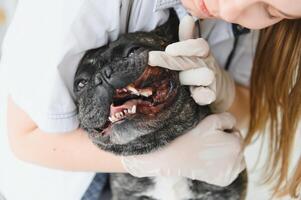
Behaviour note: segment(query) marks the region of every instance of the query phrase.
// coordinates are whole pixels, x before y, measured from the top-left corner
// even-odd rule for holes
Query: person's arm
[[[89,139],[87,135],[83,130],[79,129],[69,133],[61,134],[48,134],[39,129],[37,126],[25,112],[15,104],[11,98],[8,98],[8,105],[7,116],[9,139],[12,151],[19,159],[36,164],[52,168],[75,171],[90,171],[113,172],[125,172],[125,171],[122,165],[120,157],[101,150],[94,145]]]
[[[170,144],[151,153],[143,155],[118,157],[100,150],[91,143],[84,131],[79,130],[66,134],[49,134],[43,133],[27,115],[10,98],[8,101],[8,123],[9,137],[12,149],[15,155],[20,159],[47,167],[67,170],[80,171],[121,172],[128,172],[135,176],[141,177],[150,176],[180,176],[222,186],[230,185],[245,167],[242,148],[242,139],[239,132],[234,128],[235,120],[230,114],[226,113],[210,115],[201,121],[196,127],[180,137],[171,142]],[[226,173],[220,173],[222,169]],[[207,155],[216,155],[211,157]]]

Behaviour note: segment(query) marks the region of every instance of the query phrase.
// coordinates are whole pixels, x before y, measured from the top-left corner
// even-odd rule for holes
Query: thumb
[[[199,39],[191,39],[174,43],[167,46],[166,49],[166,53],[173,56],[187,56],[192,57],[192,56],[204,58],[208,57],[210,52],[210,48],[206,40],[202,38],[197,38]]]
[[[149,57],[148,64],[151,66],[157,66],[165,68],[172,70],[180,71],[194,68],[205,67],[207,66],[206,61],[206,59],[201,59],[197,57],[174,56],[168,54],[168,53],[160,51],[153,51],[149,52]]]
[[[179,27],[179,40],[181,41],[185,40],[192,39],[194,38],[195,28],[195,22],[194,18],[190,15],[186,15],[180,22]]]

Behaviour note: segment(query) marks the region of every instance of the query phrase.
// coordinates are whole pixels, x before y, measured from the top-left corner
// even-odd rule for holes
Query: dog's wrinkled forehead
[[[127,58],[133,51],[140,48],[144,48],[148,50],[163,50],[167,43],[166,39],[154,33],[150,33],[140,32],[142,33],[129,34],[122,36],[117,40],[113,42],[106,46],[88,51],[88,52],[83,59],[81,65],[79,66],[78,73],[84,70],[89,70],[85,68],[90,65],[97,67],[101,67],[107,63],[113,62],[114,60],[118,60]]]
[[[155,31],[149,33],[145,32],[139,32],[127,34],[122,36],[117,40],[108,44],[108,45],[95,49],[90,50],[85,54],[80,63],[77,71],[75,77],[74,87],[76,95],[79,93],[77,93],[78,83],[83,80],[89,81],[93,77],[101,70],[106,66],[111,66],[110,69],[121,70],[127,68],[121,67],[122,62],[124,64],[127,62],[132,62],[133,58],[132,54],[145,50],[149,51],[154,50],[163,50],[170,43],[165,37],[160,35]],[[129,66],[134,67],[136,65],[128,65],[127,69],[130,70]],[[148,56],[145,53],[140,56]],[[137,54],[135,58],[137,60]]]

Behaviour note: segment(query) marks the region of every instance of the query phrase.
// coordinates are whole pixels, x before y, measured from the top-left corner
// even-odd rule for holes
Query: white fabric
[[[79,200],[87,188],[94,176],[94,173],[82,172],[68,172],[50,169],[41,167],[20,161],[14,157],[10,149],[7,135],[6,124],[6,106],[8,81],[3,68],[0,68],[0,143],[0,193],[4,196],[6,200]]]
[[[103,45],[109,40],[115,40],[118,36],[119,18],[119,0],[106,1],[57,0],[48,1],[24,0],[18,6],[16,15],[8,32],[5,42],[3,60],[1,61],[0,86],[10,86],[10,93],[18,104],[30,114],[40,127],[46,131],[65,131],[75,129],[77,125],[71,93],[71,86],[75,67],[84,50]],[[79,200],[82,196],[96,173],[76,172],[68,172],[49,169],[25,163],[16,159],[12,154],[9,149],[5,119],[6,88],[1,87],[0,112],[0,161],[1,165],[0,176],[0,190],[7,200]],[[130,30],[134,31],[141,30],[150,30],[167,20],[168,12],[164,11],[152,12],[153,1],[137,1],[132,13]],[[145,22],[145,18],[150,19]]]
[[[248,184],[247,195],[246,200],[270,200],[272,192],[271,191],[271,187],[268,185],[262,184],[262,176],[264,172],[264,165],[270,158],[268,150],[270,145],[268,135],[262,136],[256,139],[253,143],[248,146],[245,151],[245,155],[248,172]],[[299,127],[297,129],[297,133],[294,144],[292,152],[291,162],[289,164],[289,175],[292,175],[295,169],[294,169],[297,164],[301,154],[301,123],[299,123]],[[273,200],[294,200],[287,195],[280,198],[273,198]],[[244,130],[243,133],[247,133]]]
[[[23,108],[38,125],[43,130],[47,132],[63,132],[73,130],[78,127],[78,123],[76,115],[76,109],[72,95],[72,86],[74,74],[78,63],[84,52],[89,49],[101,46],[112,40],[116,40],[119,34],[120,6],[120,0],[114,0],[110,1],[102,0],[63,0],[42,1],[36,0],[24,0],[19,3],[16,13],[4,42],[3,50],[3,59],[1,64],[9,69],[10,85],[10,93],[17,104]],[[135,1],[133,6],[129,29],[131,32],[140,30],[147,31],[154,29],[157,25],[165,22],[169,15],[167,10],[154,12],[150,8],[154,7],[154,1]]]

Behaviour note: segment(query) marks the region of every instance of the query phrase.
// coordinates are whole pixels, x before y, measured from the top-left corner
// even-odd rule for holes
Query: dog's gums
[[[150,117],[156,117],[156,114],[160,112],[163,109],[165,109],[172,103],[176,96],[179,87],[178,76],[176,72],[170,70],[157,67],[153,67],[147,66],[142,75],[134,82],[130,84],[123,88],[116,89],[113,98],[113,102],[110,107],[110,115],[104,127],[101,128],[102,134],[109,133],[108,129],[115,123],[120,122],[126,118],[132,117],[138,114],[146,115]]]

